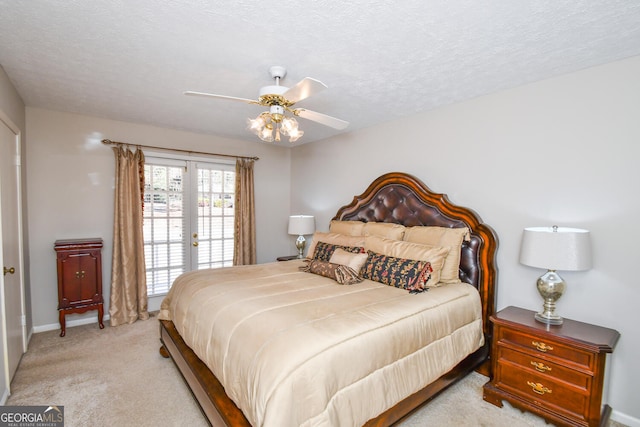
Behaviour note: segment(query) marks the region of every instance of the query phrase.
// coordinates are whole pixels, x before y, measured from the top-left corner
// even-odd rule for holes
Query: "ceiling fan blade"
[[[222,95],[213,94],[201,92],[191,91],[185,91],[184,94],[190,96],[199,96],[216,98],[225,99],[236,101],[239,101],[247,103],[258,103],[257,101],[249,99]]]
[[[306,77],[295,85],[287,90],[282,96],[286,98],[289,102],[295,103],[307,98],[310,96],[320,92],[328,88],[326,85],[318,80],[308,77]]]
[[[296,115],[303,118],[331,127],[338,130],[342,130],[346,128],[349,124],[349,122],[330,116],[320,113],[304,109],[296,109]]]

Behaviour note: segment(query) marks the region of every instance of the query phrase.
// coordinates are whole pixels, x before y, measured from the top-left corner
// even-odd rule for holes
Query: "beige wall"
[[[114,169],[115,163],[112,149],[100,143],[103,138],[140,144],[200,151],[260,157],[254,168],[257,218],[257,254],[259,262],[275,261],[276,256],[290,253],[292,245],[286,232],[289,210],[290,178],[289,173],[290,151],[276,146],[225,139],[161,128],[33,108],[27,108],[27,125],[29,136],[27,160],[29,166],[27,179],[29,212],[30,252],[32,261],[31,274],[33,321],[36,332],[58,327],[56,271],[54,241],[58,239],[85,237],[102,237],[105,243],[103,250],[103,288],[107,314],[111,271]],[[76,319],[96,319],[95,312],[84,315],[68,316],[70,325]],[[150,308],[159,307],[159,298],[150,302]]]
[[[616,329],[622,334],[611,360],[609,400],[618,418],[630,425],[640,425],[640,408],[637,404],[636,384],[640,383],[640,370],[636,368],[640,347],[640,311],[636,307],[640,297],[640,287],[634,279],[638,256],[640,196],[640,56],[626,60],[482,97],[412,117],[292,149],[292,209],[317,215],[318,229],[326,229],[330,219],[340,206],[348,203],[379,175],[392,171],[408,172],[420,178],[434,191],[447,193],[453,203],[474,208],[486,222],[495,228],[500,240],[499,252],[498,309],[514,305],[536,310],[541,309],[541,299],[535,288],[535,280],[544,271],[520,265],[518,261],[520,239],[523,227],[554,224],[587,228],[592,232],[594,267],[589,272],[562,272],[569,288],[557,306],[563,316]]]

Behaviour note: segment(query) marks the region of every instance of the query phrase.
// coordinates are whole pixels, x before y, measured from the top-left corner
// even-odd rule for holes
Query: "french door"
[[[153,296],[166,294],[175,278],[186,271],[208,268],[216,268],[233,265],[234,231],[235,167],[231,164],[205,162],[151,157],[145,159],[144,225],[143,226],[148,295]]]

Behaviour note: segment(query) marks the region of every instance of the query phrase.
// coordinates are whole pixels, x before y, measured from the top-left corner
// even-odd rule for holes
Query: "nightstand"
[[[502,408],[502,401],[506,400],[515,407],[535,413],[557,426],[605,426],[612,411],[609,405],[602,406],[602,399],[606,358],[607,353],[612,353],[620,334],[615,330],[567,319],[560,325],[547,325],[534,320],[534,312],[516,307],[507,307],[490,318],[493,324],[492,359],[492,379],[484,386],[483,399]]]
[[[288,256],[283,256],[277,257],[277,261],[288,261],[298,259],[298,255],[290,255]]]

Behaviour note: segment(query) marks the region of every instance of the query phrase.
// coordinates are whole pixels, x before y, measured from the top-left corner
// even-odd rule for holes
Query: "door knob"
[[[6,268],[8,267],[3,267],[3,275],[4,275],[8,274],[6,273],[13,274],[15,273],[15,269],[14,267]]]

